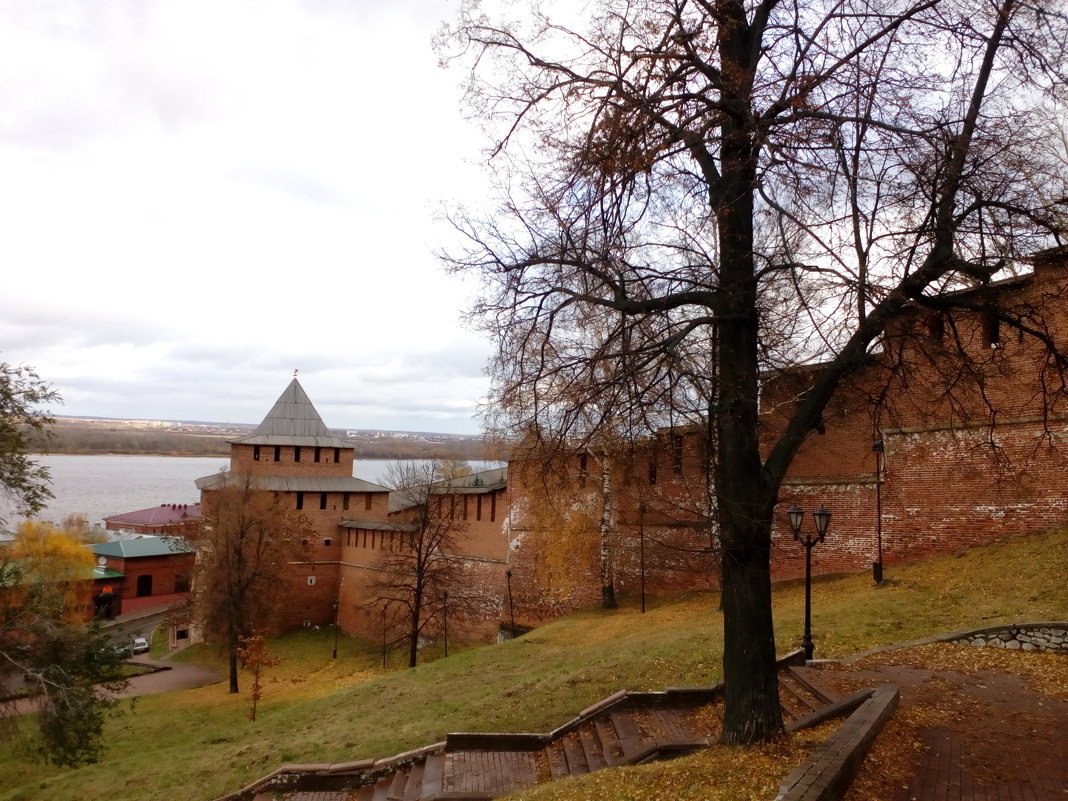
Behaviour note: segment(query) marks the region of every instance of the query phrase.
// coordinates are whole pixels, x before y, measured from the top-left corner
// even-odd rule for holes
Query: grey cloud
[[[160,325],[131,316],[127,316],[116,310],[102,310],[80,307],[72,303],[54,303],[46,296],[40,302],[24,301],[17,306],[4,309],[0,327],[5,345],[10,348],[31,347],[36,350],[52,347],[93,347],[105,345],[141,344],[164,337],[165,331]]]

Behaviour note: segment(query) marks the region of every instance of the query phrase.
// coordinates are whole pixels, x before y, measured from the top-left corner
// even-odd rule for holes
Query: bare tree
[[[1064,114],[1065,17],[1062,3],[1034,5],[1016,0],[657,0],[601,0],[581,22],[555,21],[536,3],[525,21],[494,24],[470,3],[444,48],[456,47],[472,64],[469,103],[490,129],[503,200],[495,213],[453,213],[472,246],[447,258],[453,269],[480,273],[487,289],[476,311],[498,343],[493,398],[499,423],[575,445],[596,436],[586,410],[597,407],[604,421],[651,429],[702,407],[710,417],[715,512],[721,537],[726,742],[740,743],[769,738],[781,730],[770,598],[771,529],[780,486],[791,463],[837,390],[883,349],[887,329],[917,305],[944,310],[969,301],[953,290],[990,283],[1017,256],[1060,241],[1066,226],[1062,208],[1035,188],[1062,182],[1061,167],[1047,157],[1045,117],[1030,113],[1039,102]],[[759,392],[761,372],[801,363],[820,365],[779,429],[761,443]],[[1049,365],[1064,368],[1047,330],[1032,316],[997,308],[1003,320],[1051,349]]]
[[[220,638],[228,654],[230,693],[237,693],[239,652],[244,638],[273,630],[285,594],[277,590],[292,574],[291,564],[304,558],[312,528],[306,517],[294,509],[282,507],[279,494],[258,488],[252,476],[244,475],[219,489],[204,493],[201,526],[190,538],[198,551],[190,603],[192,617],[202,624],[207,634]]]
[[[408,667],[416,667],[420,638],[440,632],[450,592],[454,608],[461,608],[463,595],[458,582],[457,564],[454,555],[456,538],[466,530],[467,524],[456,514],[455,498],[441,483],[456,477],[456,464],[429,461],[425,462],[394,462],[389,466],[383,482],[392,489],[391,507],[398,508],[396,533],[384,547],[378,578],[371,587],[374,605],[383,610],[385,616],[393,615],[400,623],[408,650]]]

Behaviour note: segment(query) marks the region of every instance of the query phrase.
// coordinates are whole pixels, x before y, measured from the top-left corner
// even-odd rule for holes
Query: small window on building
[[[490,497],[490,521],[493,522],[495,521],[496,506],[496,492],[491,492]]]
[[[334,463],[340,463],[340,448],[336,447],[333,450],[333,459]]]
[[[280,462],[281,452],[281,447],[276,445],[274,447],[273,462]]]
[[[328,493],[324,492],[320,492],[320,500],[319,507],[321,511],[327,509]]]
[[[482,517],[482,502],[483,496],[479,494],[476,498],[476,521],[481,521]]]
[[[328,537],[324,539],[324,546],[331,546],[332,544],[332,538]]]
[[[301,446],[294,446],[294,462],[301,462]]]
[[[370,493],[365,493],[365,510],[371,510],[372,506],[372,497]]]
[[[321,446],[315,446],[314,450],[314,454],[313,461],[318,464],[321,460]]]
[[[174,593],[185,593],[190,591],[190,578],[188,574],[182,573],[176,573],[174,580]]]
[[[940,314],[933,314],[926,319],[928,336],[931,340],[940,343],[944,341],[945,331],[945,318]]]
[[[260,461],[260,446],[255,444],[253,451],[253,461]]]
[[[304,492],[299,490],[296,494],[296,510],[302,510],[304,506]]]
[[[581,453],[579,461],[579,476],[584,479],[588,473],[588,453]]]
[[[136,596],[141,597],[152,596],[152,588],[153,582],[151,574],[137,576],[136,587]]]
[[[468,520],[468,496],[464,495],[463,500],[462,518],[464,521]]]
[[[342,499],[343,501],[343,511],[348,511],[350,507],[350,499],[351,493],[345,492]]]
[[[681,474],[683,462],[683,438],[680,434],[673,436],[673,452],[674,458],[673,469],[676,474]]]
[[[316,576],[308,576],[307,579],[307,585],[310,586],[314,586],[316,583]]]
[[[648,466],[648,484],[653,485],[657,484],[658,470],[658,466],[657,461],[655,459],[650,459]]]

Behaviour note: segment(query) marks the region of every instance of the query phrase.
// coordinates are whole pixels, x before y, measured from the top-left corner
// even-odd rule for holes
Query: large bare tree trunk
[[[413,595],[412,607],[410,616],[409,635],[408,667],[413,668],[417,666],[418,660],[418,642],[420,634],[420,628],[422,612],[422,605],[421,601],[422,595],[421,590],[416,589]],[[418,579],[423,580],[422,575]]]
[[[721,545],[726,684],[725,741],[739,744],[773,737],[781,731],[770,595],[771,524],[781,482],[808,435],[823,428],[823,413],[837,390],[924,310],[938,314],[982,312],[958,290],[990,281],[1005,267],[1003,256],[1063,241],[1063,177],[1043,151],[1041,116],[1026,113],[1023,103],[1043,95],[1062,110],[1067,19],[1007,0],[990,3],[919,0],[873,9],[872,4],[719,0],[697,3],[602,1],[589,31],[573,32],[538,15],[531,30],[489,24],[481,12],[464,14],[459,51],[478,54],[478,108],[508,109],[515,117],[495,145],[519,157],[503,168],[501,212],[521,225],[501,226],[496,216],[459,225],[476,245],[449,261],[454,268],[481,272],[489,286],[476,309],[499,342],[493,397],[499,422],[592,442],[620,418],[654,431],[686,414],[694,397],[706,397],[714,431],[708,464],[717,477],[708,504]],[[762,452],[758,436],[759,374],[803,364],[812,378]],[[1033,318],[995,310],[1004,323],[1041,341],[1060,371],[1068,362]],[[517,150],[531,141],[549,143],[550,159],[526,160]],[[562,44],[574,48],[569,58],[546,57],[537,50]],[[924,60],[936,51],[945,73],[931,74]],[[995,95],[986,114],[987,85]],[[1036,191],[1039,182],[1059,189]]]
[[[231,626],[228,631],[227,643],[228,651],[229,675],[229,693],[234,694],[239,693],[238,674],[238,636],[235,628]]]
[[[606,453],[602,458],[602,513],[599,528],[599,571],[601,587],[602,609],[614,609],[618,607],[614,584],[614,573],[612,561],[613,510],[612,474],[609,458]]]
[[[721,129],[721,192],[713,200],[717,212],[720,255],[720,283],[725,310],[720,323],[718,361],[720,379],[716,426],[719,449],[716,480],[723,547],[724,682],[725,686],[724,741],[730,743],[750,743],[771,738],[783,729],[775,676],[775,649],[770,590],[770,529],[773,500],[765,486],[758,431],[759,330],[757,282],[754,261],[754,192],[757,184],[755,135],[745,114],[726,118]],[[724,73],[735,78],[723,91],[729,105],[746,110],[751,105],[752,53],[747,47],[748,31],[741,3],[725,2],[718,42]]]

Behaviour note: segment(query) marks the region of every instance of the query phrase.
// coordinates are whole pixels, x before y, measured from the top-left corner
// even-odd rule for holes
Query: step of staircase
[[[434,798],[441,793],[443,789],[442,784],[445,761],[445,754],[433,754],[425,759],[421,787],[420,799]]]
[[[821,708],[831,702],[830,698],[817,687],[805,673],[806,668],[789,667],[779,671],[778,677],[780,704],[789,720],[797,720]]]
[[[715,707],[709,701],[716,694],[707,688],[681,688],[662,693],[617,693],[587,708],[578,718],[551,734],[456,734],[440,745],[405,754],[402,767],[363,786],[344,791],[299,791],[284,795],[258,794],[252,801],[486,801],[545,782],[619,766],[681,755],[713,744],[718,737]],[[780,701],[786,715],[794,721],[828,705],[832,700],[806,668],[784,665],[778,671]]]

